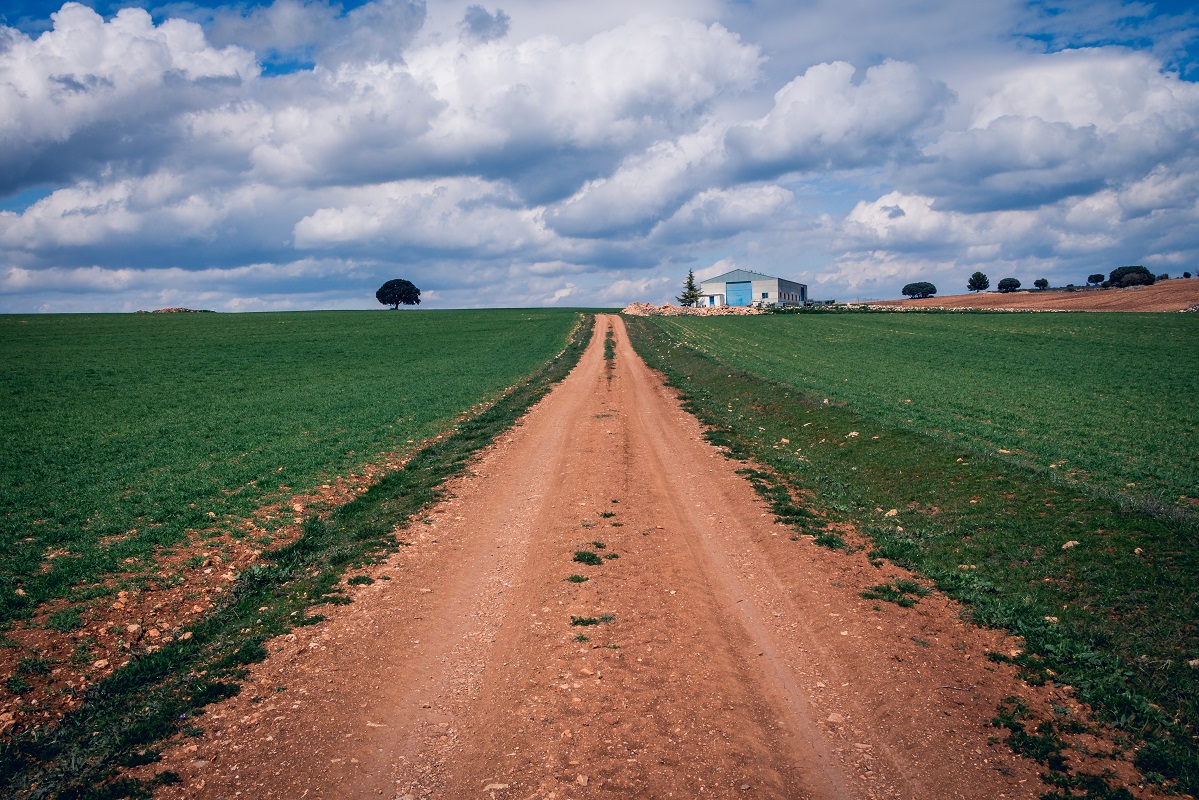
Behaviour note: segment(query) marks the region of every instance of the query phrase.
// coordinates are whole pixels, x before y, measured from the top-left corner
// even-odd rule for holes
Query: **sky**
[[[1199,272],[1199,19],[1188,3],[1105,0],[500,0],[492,5],[440,0],[275,0],[271,2],[5,0],[0,9],[0,312],[125,312],[178,306],[233,311],[382,308],[373,292],[389,278],[406,278],[422,289],[422,308],[609,306],[673,300],[691,269],[700,279],[739,267],[806,283],[815,300],[893,299],[909,281],[930,281],[944,294],[962,293],[972,272],[1061,286],[1132,263],[1174,276]]]

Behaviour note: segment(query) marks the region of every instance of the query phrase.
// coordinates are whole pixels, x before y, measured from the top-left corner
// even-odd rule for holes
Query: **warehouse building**
[[[803,284],[743,269],[736,269],[701,282],[699,307],[721,306],[782,305],[803,305],[807,300],[807,286]]]

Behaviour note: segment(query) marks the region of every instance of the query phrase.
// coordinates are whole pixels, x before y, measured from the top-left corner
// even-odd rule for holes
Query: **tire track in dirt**
[[[164,797],[460,798],[487,797],[1032,798],[1039,790],[1035,766],[986,741],[998,699],[1025,691],[1006,666],[987,663],[987,649],[1012,649],[999,635],[963,624],[946,598],[934,596],[912,609],[874,605],[858,596],[861,589],[900,573],[792,539],[699,428],[629,346],[620,317],[601,315],[592,344],[571,376],[481,457],[468,475],[449,483],[450,497],[398,534],[408,545],[375,571],[376,583],[357,588],[353,605],[328,609],[327,620],[271,642],[271,657],[253,668],[244,692],[196,720],[204,735],[175,743],[155,769],[172,768],[184,781],[161,792]],[[606,370],[601,348],[609,327],[617,341],[614,371]],[[596,567],[571,561],[581,549],[605,556]]]

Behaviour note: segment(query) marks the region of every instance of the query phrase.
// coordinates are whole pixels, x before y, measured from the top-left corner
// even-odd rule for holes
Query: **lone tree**
[[[1155,281],[1155,276],[1143,266],[1138,265],[1134,266],[1122,266],[1110,272],[1108,280],[1111,285],[1117,287],[1125,287],[1141,285],[1152,285]]]
[[[1021,284],[1018,279],[1009,277],[1000,280],[997,287],[999,292],[1004,293],[1013,292],[1020,288]]]
[[[1043,290],[1049,288],[1049,281],[1043,278],[1039,278],[1034,281],[1034,285],[1036,289]]]
[[[932,283],[926,282],[913,282],[904,286],[901,291],[903,295],[913,298],[926,298],[935,295],[937,291],[936,287]]]
[[[1087,279],[1087,283],[1090,285],[1096,285],[1101,284],[1104,280],[1104,276],[1099,273],[1091,274]]]
[[[420,294],[421,290],[408,280],[402,279],[394,279],[386,282],[376,291],[376,298],[382,304],[391,306],[393,310],[398,308],[400,304],[409,305],[416,305],[420,303]]]
[[[976,271],[969,277],[967,285],[967,289],[972,292],[977,292],[986,290],[990,286],[989,279],[985,274],[980,271]]]
[[[695,282],[693,270],[689,270],[684,286],[682,294],[675,299],[683,306],[694,306],[699,302],[701,295],[700,291]]]

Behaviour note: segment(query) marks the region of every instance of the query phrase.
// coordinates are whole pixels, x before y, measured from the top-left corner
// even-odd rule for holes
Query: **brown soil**
[[[1176,312],[1199,307],[1199,278],[1162,280],[1151,286],[1120,289],[1082,289],[1072,292],[1063,290],[1021,291],[1010,293],[987,292],[954,296],[872,302],[871,306],[914,308],[941,308],[1040,311]]]
[[[195,720],[203,735],[179,739],[144,774],[173,769],[183,781],[159,792],[168,798],[422,798],[755,797],[788,798],[1035,798],[1043,792],[1037,764],[1013,756],[989,722],[1002,698],[1017,694],[1033,709],[1055,704],[1085,715],[1066,687],[1028,687],[987,652],[1018,653],[1021,641],[962,622],[955,604],[935,592],[910,609],[861,598],[862,589],[903,574],[893,566],[872,567],[864,554],[827,551],[776,522],[731,461],[704,440],[699,425],[629,347],[620,317],[600,316],[599,333],[611,327],[618,342],[614,370],[605,367],[599,334],[574,372],[450,486],[451,494],[400,534],[412,544],[372,571],[374,584],[349,588],[356,602],[323,610],[328,619],[269,643],[270,658],[253,668],[242,693]],[[613,557],[591,567],[571,559],[582,550]]]

